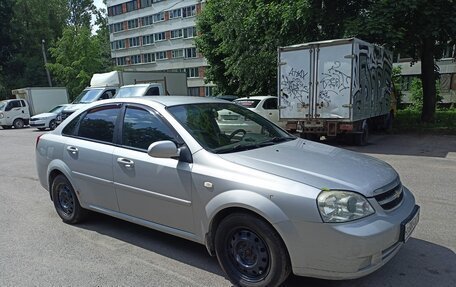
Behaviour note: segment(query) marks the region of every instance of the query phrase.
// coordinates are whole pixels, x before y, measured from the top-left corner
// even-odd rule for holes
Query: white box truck
[[[187,80],[186,73],[182,72],[128,71],[113,71],[106,73],[94,74],[91,79],[90,86],[84,89],[81,93],[72,103],[72,104],[65,108],[61,114],[59,121],[63,120],[74,112],[82,107],[86,104],[99,100],[112,98],[117,92],[121,86],[145,83],[154,83],[154,85],[158,87],[159,95],[187,95]]]
[[[294,126],[300,132],[302,137],[316,139],[321,136],[330,137],[335,137],[339,135],[351,135],[356,144],[362,145],[367,143],[370,128],[377,128],[388,127],[391,123],[393,112],[391,95],[392,87],[391,77],[392,67],[392,55],[382,47],[354,38],[315,42],[278,48],[278,81],[279,115],[280,119],[288,121],[290,127]]]
[[[68,103],[68,93],[66,87],[28,87],[24,88],[12,90],[12,95],[17,99],[23,99],[27,101],[30,111],[31,116],[38,114],[47,112],[59,105]]]

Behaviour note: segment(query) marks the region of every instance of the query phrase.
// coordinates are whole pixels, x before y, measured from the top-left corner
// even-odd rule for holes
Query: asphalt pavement
[[[0,130],[0,286],[230,286],[215,258],[208,255],[204,246],[130,223],[95,213],[89,220],[82,224],[74,226],[64,224],[56,214],[47,192],[39,185],[35,164],[35,138],[42,133],[32,129],[12,130]],[[421,210],[420,222],[411,238],[398,254],[385,266],[373,274],[356,280],[331,281],[291,276],[283,286],[334,286],[346,287],[375,286],[456,287],[456,136],[418,135],[373,135],[368,146],[362,147],[340,146],[368,154],[386,161],[398,171],[404,184],[414,193]]]

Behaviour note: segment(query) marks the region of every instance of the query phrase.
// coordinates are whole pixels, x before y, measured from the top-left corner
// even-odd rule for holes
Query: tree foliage
[[[367,40],[383,44],[406,56],[412,57],[414,61],[421,60],[421,76],[423,92],[422,121],[430,122],[434,119],[437,97],[436,84],[438,72],[435,65],[435,60],[439,59],[444,48],[456,44],[456,2],[452,0],[437,0],[433,1],[419,0],[406,0],[402,1],[388,0],[378,0],[372,2],[361,16],[350,23],[352,33]]]
[[[91,78],[94,73],[104,72],[110,70],[110,65],[106,63],[105,56],[105,49],[102,48],[106,44],[102,37],[96,35],[92,35],[90,28],[86,27],[68,26],[64,31],[62,36],[50,50],[54,63],[47,64],[58,84],[67,87],[71,98],[77,96],[89,83]]]

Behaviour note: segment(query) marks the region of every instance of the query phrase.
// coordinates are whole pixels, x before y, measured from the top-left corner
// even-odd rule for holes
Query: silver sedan
[[[116,99],[97,102],[75,112],[52,132],[42,135],[37,139],[36,154],[37,167],[41,185],[48,191],[58,214],[65,223],[75,224],[86,218],[90,211],[99,212],[204,244],[211,255],[216,255],[222,268],[234,285],[241,286],[278,286],[292,272],[297,275],[331,279],[349,279],[366,275],[378,269],[391,259],[410,236],[419,219],[419,209],[411,192],[402,184],[396,171],[386,163],[367,156],[294,137],[259,115],[241,106],[224,101],[206,98],[168,96],[134,99]],[[223,130],[219,116],[227,111],[256,128],[246,130],[241,122],[238,129]]]

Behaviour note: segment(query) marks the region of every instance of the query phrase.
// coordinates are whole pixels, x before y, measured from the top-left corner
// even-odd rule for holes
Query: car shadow
[[[360,279],[336,281],[317,279],[292,275],[287,280],[282,286],[287,287],[315,286],[328,287],[356,287],[367,286],[371,287],[396,286],[404,286],[425,287],[429,286],[450,287],[456,286],[456,254],[448,248],[419,239],[411,238],[395,257],[387,264],[374,273]],[[212,273],[224,277],[225,276],[216,259],[208,254],[204,246],[184,239],[101,214],[93,213],[89,220],[75,226],[111,237],[161,255]]]
[[[321,141],[323,143],[359,152],[371,154],[400,155],[412,156],[435,157],[456,159],[456,136],[452,135],[432,135],[410,134],[384,134],[379,133],[370,135],[368,144],[364,146],[355,146],[350,144],[343,140],[333,140]]]

